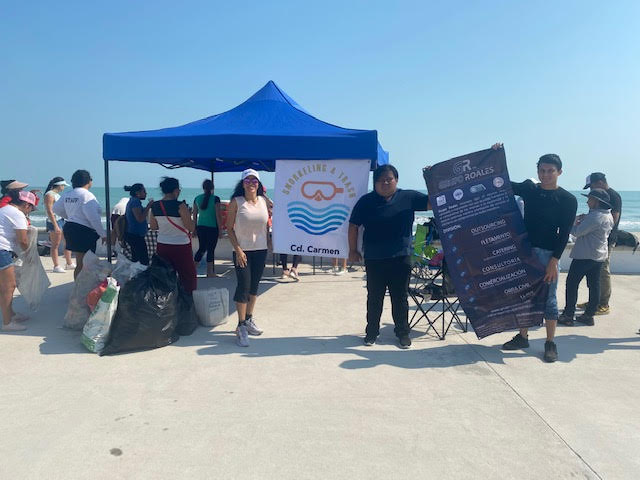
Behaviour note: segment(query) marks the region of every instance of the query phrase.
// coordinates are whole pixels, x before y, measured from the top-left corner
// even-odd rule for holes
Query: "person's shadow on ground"
[[[481,363],[504,364],[506,359],[524,357],[532,355],[542,357],[544,339],[531,341],[531,345],[527,350],[511,351],[500,350],[500,345],[490,346],[464,343],[435,346],[440,341],[428,342],[414,341],[413,347],[409,350],[389,349],[385,345],[396,344],[392,326],[388,325],[383,328],[377,344],[369,348],[363,345],[362,336],[347,335],[320,337],[250,337],[251,346],[247,348],[238,347],[235,343],[235,335],[231,332],[212,333],[208,341],[208,345],[198,350],[198,355],[214,355],[241,354],[246,357],[255,358],[281,356],[304,356],[328,354],[352,354],[355,358],[343,361],[338,366],[347,369],[372,368],[381,365],[385,365],[408,369],[431,368],[443,368]],[[609,350],[640,349],[640,337],[616,338],[593,338],[581,335],[564,335],[556,338],[560,347],[559,362],[571,362],[580,355],[602,354]]]

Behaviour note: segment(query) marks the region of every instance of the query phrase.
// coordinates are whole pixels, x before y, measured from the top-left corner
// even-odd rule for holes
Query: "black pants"
[[[142,236],[126,232],[124,236],[125,242],[130,246],[131,250],[131,260],[134,262],[139,262],[143,265],[149,265],[149,260],[147,248],[144,235]]]
[[[409,333],[408,316],[408,302],[407,298],[411,267],[409,256],[404,256],[377,260],[365,260],[365,264],[367,279],[367,320],[366,335],[378,337],[385,293],[388,287],[391,298],[392,308],[392,315],[395,326],[394,331],[398,337]]]
[[[600,294],[600,274],[601,268],[604,262],[586,259],[573,259],[570,266],[566,281],[566,297],[565,308],[563,314],[567,316],[573,316],[575,313],[575,309],[578,293],[578,288],[581,281],[586,275],[587,278],[587,284],[589,291],[589,299],[587,308],[585,310],[585,315],[592,316],[595,314],[598,305]]]
[[[280,261],[282,265],[283,270],[288,270],[287,266],[287,254],[280,254]],[[301,259],[301,255],[293,255],[292,264],[292,268],[297,268],[298,265]]]
[[[233,259],[237,280],[237,286],[234,297],[234,301],[240,303],[248,303],[249,299],[249,295],[257,295],[259,283],[263,273],[265,266],[267,251],[266,250],[245,251],[247,259],[247,264],[243,267],[239,267],[237,263],[236,252],[233,253]]]
[[[199,244],[198,250],[195,255],[194,259],[196,263],[200,262],[205,252],[207,253],[206,260],[209,264],[214,261],[214,253],[218,242],[219,230],[217,227],[197,226],[196,228]]]

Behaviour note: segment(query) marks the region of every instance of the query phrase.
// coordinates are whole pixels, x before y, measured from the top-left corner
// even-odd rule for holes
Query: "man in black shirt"
[[[428,196],[413,190],[402,190],[397,188],[398,173],[394,166],[384,165],[377,168],[373,173],[374,190],[362,196],[355,205],[350,218],[349,233],[349,261],[358,262],[363,259],[357,249],[358,228],[361,224],[364,228],[363,246],[367,279],[367,324],[364,345],[369,346],[374,344],[379,334],[379,327],[385,292],[388,287],[392,305],[392,315],[395,326],[394,332],[398,338],[400,348],[410,348],[407,295],[411,269],[411,237],[415,211],[422,211],[430,209]]]
[[[617,240],[618,228],[621,216],[622,202],[621,196],[613,189],[609,187],[605,174],[600,172],[593,172],[586,179],[586,184],[583,189],[592,188],[605,189],[609,195],[611,203],[611,211],[614,221],[614,226],[608,238],[608,255],[601,269],[600,278],[600,297],[597,309],[595,315],[607,315],[610,311],[609,302],[611,294],[610,259],[612,250],[615,245]],[[580,307],[585,307],[587,304],[581,304]]]
[[[534,253],[546,268],[544,280],[550,285],[544,315],[547,334],[544,357],[545,361],[552,362],[557,361],[557,350],[554,339],[558,316],[558,311],[556,295],[558,274],[558,262],[567,244],[569,233],[574,222],[577,209],[577,200],[572,194],[557,185],[557,181],[562,172],[562,162],[557,154],[547,154],[540,157],[537,165],[538,177],[541,183],[536,184],[530,180],[520,183],[511,182],[514,193],[524,199],[524,220]],[[527,329],[521,329],[519,333],[503,345],[503,349],[510,350],[525,348],[529,346]],[[497,144],[492,148],[502,148],[502,144]]]

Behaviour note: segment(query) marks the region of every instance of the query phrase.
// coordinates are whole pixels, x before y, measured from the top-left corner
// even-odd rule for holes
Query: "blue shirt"
[[[128,233],[140,236],[145,236],[148,229],[148,225],[146,219],[142,222],[138,222],[132,210],[133,208],[137,207],[144,211],[140,198],[132,197],[127,204],[125,214],[127,222],[127,233]]]
[[[357,201],[351,213],[350,223],[364,227],[363,249],[365,259],[382,259],[410,255],[412,251],[411,239],[415,211],[425,211],[428,207],[428,196],[417,191],[397,189],[395,194],[388,201],[374,191],[366,194]]]

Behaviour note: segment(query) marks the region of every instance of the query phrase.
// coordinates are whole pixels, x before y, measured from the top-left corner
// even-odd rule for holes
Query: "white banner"
[[[348,241],[348,228],[351,211],[357,200],[367,192],[370,160],[276,160],[276,166],[273,223],[273,252],[294,255],[346,258],[349,252]]]

